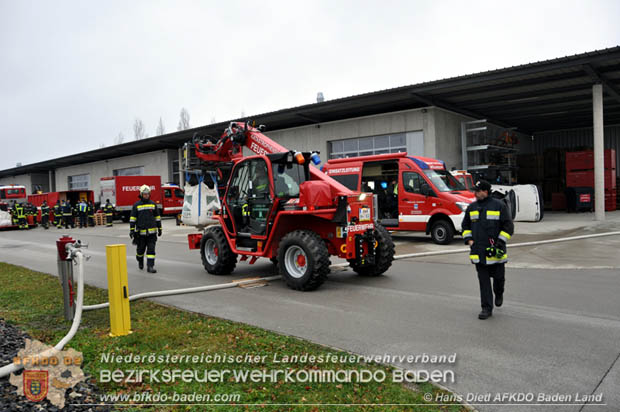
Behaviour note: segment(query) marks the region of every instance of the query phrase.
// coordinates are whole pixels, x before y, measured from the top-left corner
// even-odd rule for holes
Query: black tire
[[[130,219],[130,213],[122,213],[121,215],[121,219],[123,223],[128,223]],[[114,215],[113,218],[114,220]]]
[[[454,237],[454,229],[449,221],[443,219],[439,219],[434,222],[431,227],[430,230],[431,237],[434,243],[442,245],[450,244]]]
[[[284,236],[280,242],[278,251],[277,264],[278,272],[289,287],[296,290],[305,291],[309,291],[317,289],[325,281],[330,270],[330,264],[329,253],[326,245],[319,235],[314,232],[307,230],[296,230]],[[299,262],[299,256],[303,256],[303,264],[297,267],[295,266],[295,262]]]
[[[384,273],[388,270],[392,263],[394,254],[394,243],[389,233],[382,225],[376,224],[374,232],[374,235],[378,243],[375,252],[375,264],[360,266],[355,264],[353,260],[349,262],[353,270],[361,276],[367,276],[369,277],[382,275]]]
[[[207,272],[214,275],[229,275],[235,268],[237,260],[237,255],[233,253],[228,243],[225,235],[221,226],[211,226],[206,228],[202,238],[200,251],[203,265]],[[217,249],[214,256],[207,254],[206,248],[209,241],[213,241],[214,245]]]

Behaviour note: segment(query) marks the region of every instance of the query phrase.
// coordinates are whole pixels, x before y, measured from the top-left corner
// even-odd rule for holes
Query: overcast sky
[[[151,137],[161,116],[167,132],[176,131],[181,107],[189,109],[192,127],[224,120],[315,102],[318,90],[330,99],[590,51],[620,45],[620,1],[416,1],[266,1],[48,1],[0,0],[0,109],[1,131],[0,170],[15,166],[18,161],[25,164],[112,145],[119,132],[123,132],[126,141],[133,140],[133,119],[142,118]]]

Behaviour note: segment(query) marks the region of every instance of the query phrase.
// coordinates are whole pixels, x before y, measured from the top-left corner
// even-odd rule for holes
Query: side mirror
[[[420,189],[421,190],[421,194],[426,195],[424,196],[428,196],[431,194],[431,190],[428,184],[426,183],[422,183]]]

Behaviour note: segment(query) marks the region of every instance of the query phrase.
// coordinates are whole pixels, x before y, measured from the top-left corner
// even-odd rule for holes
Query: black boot
[[[138,266],[140,270],[143,270],[144,268],[144,261],[142,260],[138,260]]]
[[[488,309],[484,309],[479,313],[478,318],[482,320],[483,320],[487,319],[492,316],[492,311]]]
[[[503,302],[503,295],[496,295],[495,298],[495,306],[500,307],[502,306]]]
[[[157,270],[152,266],[147,266],[147,272],[152,273],[157,273]]]

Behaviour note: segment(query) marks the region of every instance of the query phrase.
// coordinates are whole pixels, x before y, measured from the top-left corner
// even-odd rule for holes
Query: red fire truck
[[[183,204],[183,191],[178,185],[170,184],[161,185],[161,176],[115,176],[101,178],[100,183],[101,189],[100,196],[100,200],[102,207],[108,198],[114,206],[117,214],[124,222],[128,222],[133,204],[138,200],[139,194],[139,188],[143,185],[148,185],[151,189],[151,198],[161,209],[162,215],[175,215],[181,212]]]
[[[25,203],[27,198],[25,186],[19,185],[4,185],[0,187],[0,210],[7,211],[13,201],[20,203]]]
[[[447,170],[444,161],[424,157],[408,156],[406,152],[329,160],[323,168],[324,172],[350,189],[359,192],[375,194],[378,200],[379,221],[386,229],[396,231],[421,231],[431,235],[432,240],[439,244],[447,244],[451,242],[455,233],[461,231],[461,224],[466,207],[475,200],[474,195]]]

